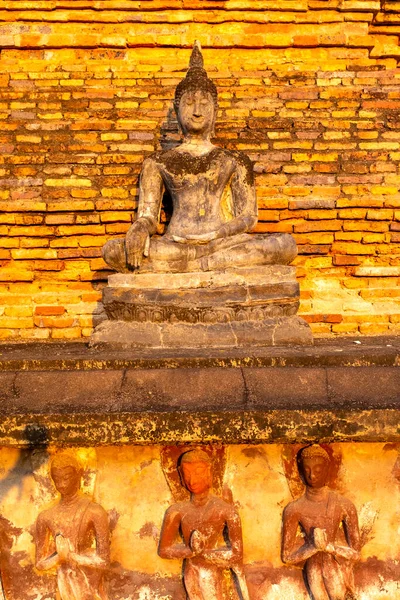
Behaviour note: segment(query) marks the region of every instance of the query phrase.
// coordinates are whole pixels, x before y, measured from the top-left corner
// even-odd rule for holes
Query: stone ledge
[[[87,343],[80,341],[64,342],[52,341],[13,343],[0,343],[0,372],[9,371],[18,371],[57,370],[64,371],[87,370],[109,370],[147,368],[164,368],[171,369],[193,367],[219,367],[223,368],[232,367],[328,367],[370,367],[375,366],[400,367],[400,336],[344,337],[338,338],[315,338],[313,346],[272,347],[235,349],[231,351],[205,348],[192,350],[186,349],[132,350],[100,349],[88,348]]]
[[[87,413],[111,414],[120,412],[137,413],[144,411],[189,413],[198,411],[257,410],[285,409],[308,410],[354,410],[392,408],[400,406],[400,367],[289,367],[285,368],[233,367],[222,369],[217,367],[189,368],[168,369],[164,368],[81,371],[33,371],[0,373],[0,415],[5,416],[23,414],[41,415]]]
[[[235,444],[335,442],[400,442],[400,431],[397,408],[380,410],[350,411],[343,410],[311,411],[278,410],[256,411],[197,412],[183,415],[179,412],[159,413],[144,412],[140,413],[90,414],[74,413],[73,418],[55,414],[51,416],[28,414],[2,418],[0,425],[0,446],[33,448],[55,444],[59,447],[66,446],[99,446],[133,444],[145,445],[149,444],[212,443]]]
[[[314,347],[276,348],[261,351],[160,353],[107,352],[90,350],[83,343],[0,345],[0,412],[1,416],[0,445],[28,446],[52,443],[71,445],[216,441],[225,443],[304,442],[320,439],[328,441],[400,441],[398,414],[400,382],[400,338],[369,338],[356,345],[351,338],[337,342],[318,340]]]

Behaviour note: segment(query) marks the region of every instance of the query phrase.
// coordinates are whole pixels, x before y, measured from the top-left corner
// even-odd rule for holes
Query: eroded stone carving
[[[196,42],[193,50],[187,75],[176,88],[174,106],[185,141],[176,148],[155,153],[144,161],[140,181],[138,217],[124,239],[111,240],[104,246],[103,255],[106,262],[119,272],[138,271],[178,272],[219,270],[237,266],[245,266],[267,264],[289,264],[297,254],[296,243],[291,235],[284,233],[269,235],[259,234],[251,236],[247,233],[257,222],[257,205],[251,161],[242,153],[221,148],[212,144],[210,139],[213,132],[217,108],[217,89],[204,69],[200,45]],[[156,236],[164,190],[171,195],[173,207],[172,217],[164,236]]]
[[[102,507],[80,493],[82,468],[74,457],[66,453],[55,455],[51,463],[51,476],[55,486],[61,497],[60,501],[53,507],[40,513],[36,525],[36,566],[38,570],[45,571],[57,568],[57,585],[60,600],[108,600],[104,579],[104,572],[109,563],[109,527],[107,514]]]
[[[210,458],[207,453],[201,450],[191,450],[181,456],[178,468],[182,483],[190,493],[190,500],[176,503],[167,510],[164,518],[159,545],[159,556],[168,559],[184,559],[184,582],[189,600],[222,600],[223,569],[230,569],[235,575],[242,599],[249,600],[247,585],[243,570],[243,547],[240,517],[232,504],[209,493],[212,483],[212,467]],[[225,534],[226,543],[222,546]]]
[[[283,518],[282,551],[282,562],[294,565],[304,564],[304,574],[310,596],[313,600],[350,600],[354,598],[353,563],[359,559],[360,545],[357,511],[352,502],[328,488],[326,484],[329,478],[330,458],[327,452],[319,445],[313,445],[302,449],[298,454],[298,465],[300,474],[306,486],[305,494],[285,507]]]
[[[252,164],[248,157],[240,152],[215,146],[211,141],[217,109],[217,90],[204,68],[200,45],[196,41],[186,76],[176,88],[174,105],[184,141],[175,148],[156,152],[144,161],[140,179],[138,216],[123,239],[108,240],[103,249],[103,256],[108,265],[120,273],[109,276],[109,284],[103,291],[103,304],[109,320],[98,325],[91,339],[91,345],[108,344],[124,347],[233,347],[312,343],[311,330],[306,322],[295,315],[299,305],[299,288],[294,267],[288,266],[297,254],[296,242],[290,234],[249,234],[257,222],[257,203]],[[169,194],[172,200],[172,216],[165,233],[160,235],[159,223],[164,194]]]

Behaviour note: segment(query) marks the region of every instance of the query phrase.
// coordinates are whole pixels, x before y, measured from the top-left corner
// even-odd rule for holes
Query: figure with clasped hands
[[[320,445],[311,445],[301,450],[298,457],[298,466],[306,488],[305,494],[285,507],[283,518],[282,551],[282,562],[293,565],[303,565],[305,577],[312,600],[351,600],[355,598],[354,593],[353,564],[360,558],[360,541],[357,512],[352,502],[327,487],[330,465],[330,456]],[[299,529],[303,535],[303,539],[298,537]]]

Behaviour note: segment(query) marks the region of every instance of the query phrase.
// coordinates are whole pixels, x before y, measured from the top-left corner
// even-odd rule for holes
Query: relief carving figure
[[[329,476],[330,458],[327,452],[317,444],[302,449],[298,456],[299,471],[306,486],[305,494],[285,507],[283,518],[282,561],[291,565],[303,565],[306,584],[312,600],[349,600],[354,598],[353,563],[359,559],[360,549],[360,541],[357,512],[355,506],[346,498],[328,488],[326,484]]]
[[[250,236],[248,232],[257,224],[257,206],[252,165],[247,156],[237,151],[228,150],[215,146],[211,142],[217,110],[217,88],[204,69],[200,45],[196,42],[193,50],[187,75],[176,88],[174,105],[184,142],[174,149],[157,152],[144,161],[140,179],[138,217],[123,239],[110,240],[104,247],[103,256],[108,265],[120,272],[182,272],[219,270],[235,266],[268,265],[273,264],[288,265],[297,255],[296,243],[290,234],[282,233],[269,235],[259,234]],[[164,190],[169,191],[173,206],[172,218],[164,235],[156,235]]]
[[[104,571],[109,563],[109,525],[106,511],[80,492],[82,469],[75,458],[66,454],[59,454],[54,457],[51,463],[51,477],[61,498],[55,506],[42,512],[37,519],[36,530],[36,568],[42,571],[57,569],[58,600],[108,600],[104,584]]]
[[[192,450],[183,454],[178,468],[182,483],[191,494],[190,500],[176,503],[166,511],[162,528],[158,553],[164,559],[184,559],[184,583],[189,600],[222,600],[223,569],[230,569],[235,574],[242,600],[249,600],[248,592],[242,564],[243,550],[242,535],[240,518],[233,505],[211,494],[210,490],[212,483],[211,461],[206,452],[199,450]]]

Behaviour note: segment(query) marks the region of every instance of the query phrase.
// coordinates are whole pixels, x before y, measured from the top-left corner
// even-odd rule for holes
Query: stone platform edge
[[[398,409],[305,411],[299,410],[201,412],[188,413],[176,412],[154,413],[150,412],[134,413],[88,414],[76,413],[72,415],[58,414],[46,415],[28,414],[5,417],[0,420],[0,446],[15,447],[29,449],[51,446],[64,447],[77,447],[119,445],[153,445],[214,443],[233,444],[298,443],[371,442],[400,443],[399,413]]]
[[[360,340],[317,340],[314,347],[275,348],[249,351],[175,352],[111,352],[91,350],[81,343],[10,344],[0,346],[0,446],[33,447],[50,444],[60,445],[157,444],[210,442],[221,443],[284,443],[316,441],[400,441],[400,338],[372,338]]]

